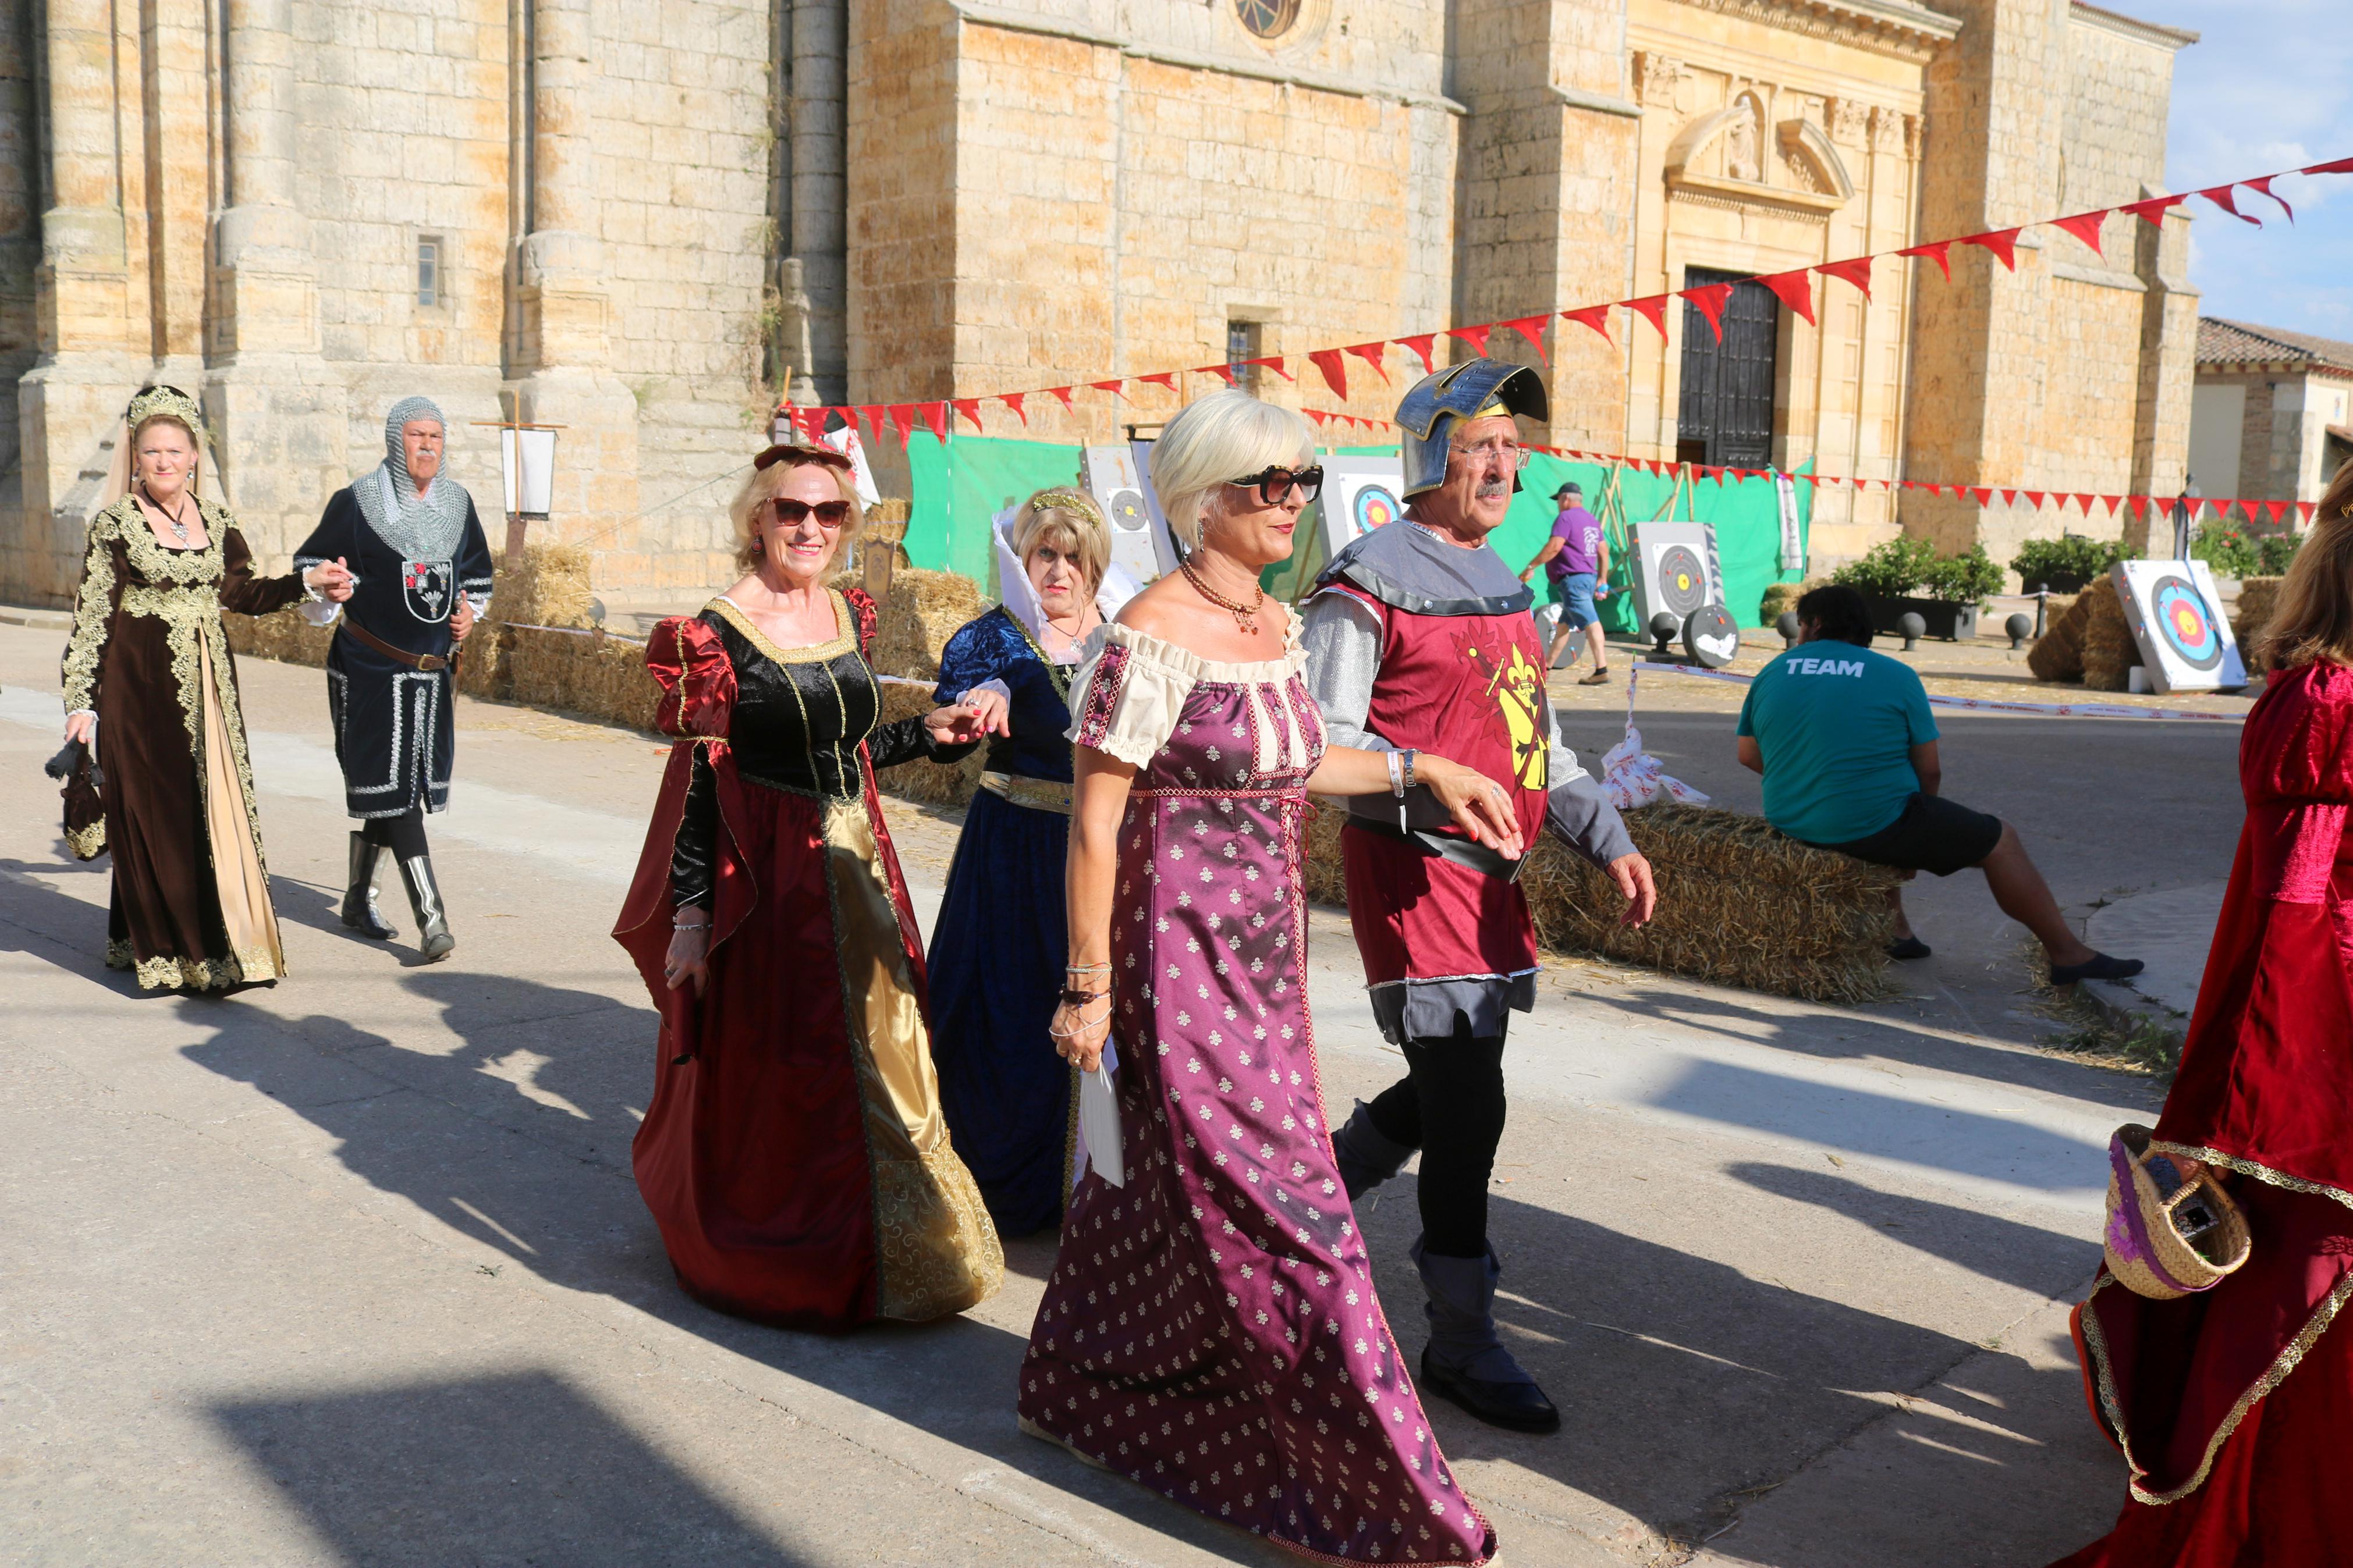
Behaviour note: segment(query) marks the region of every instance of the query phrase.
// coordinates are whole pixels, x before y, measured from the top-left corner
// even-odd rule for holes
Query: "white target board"
[[[2209,564],[2203,561],[2135,560],[2117,563],[2109,580],[2119,594],[2153,689],[2159,693],[2243,687],[2249,681],[2245,667]]]
[[[1148,477],[1148,443],[1087,446],[1082,458],[1082,483],[1103,511],[1111,529],[1112,560],[1142,584],[1175,569],[1177,556]]]
[[[1710,524],[1689,521],[1652,521],[1633,525],[1633,584],[1639,623],[1646,633],[1653,617],[1662,609],[1673,616],[1679,626],[1707,605],[1723,603],[1723,588],[1715,573],[1715,551]]]
[[[1404,516],[1402,460],[1398,458],[1364,457],[1330,457],[1320,459],[1326,477],[1317,504],[1327,560],[1354,541]]]

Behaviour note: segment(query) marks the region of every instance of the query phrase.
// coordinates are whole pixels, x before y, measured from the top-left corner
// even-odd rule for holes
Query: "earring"
[[[754,556],[765,556],[765,535],[755,531],[749,541],[749,550]]]

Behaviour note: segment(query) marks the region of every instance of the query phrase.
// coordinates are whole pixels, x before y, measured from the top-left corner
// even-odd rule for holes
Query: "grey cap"
[[[1583,492],[1580,485],[1573,480],[1561,484],[1553,494],[1551,499],[1557,500],[1566,496],[1575,496],[1581,500]]]

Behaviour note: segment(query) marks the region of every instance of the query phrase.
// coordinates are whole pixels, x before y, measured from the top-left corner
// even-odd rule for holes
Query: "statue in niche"
[[[813,314],[813,301],[806,290],[802,258],[788,257],[782,259],[778,303],[778,346],[786,401],[800,405],[815,405],[819,402],[815,386],[810,321]]]
[[[1758,116],[1755,99],[1744,94],[1735,104],[1735,114],[1724,133],[1725,175],[1730,179],[1753,183],[1761,183],[1762,168],[1760,160]]]

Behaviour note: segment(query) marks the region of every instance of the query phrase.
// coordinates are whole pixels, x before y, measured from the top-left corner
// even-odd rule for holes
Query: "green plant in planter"
[[[1963,554],[1944,557],[1925,541],[1902,536],[1884,542],[1832,574],[1831,582],[1852,586],[1863,593],[1887,598],[1925,597],[1963,603],[1977,603],[2000,589],[2003,580],[2002,571],[1978,544]]]
[[[2022,544],[2010,564],[2027,588],[2041,582],[2061,592],[2084,585],[2105,574],[2125,554],[2120,541],[2101,541],[2071,535],[2056,540],[2031,540]]]
[[[1980,542],[1963,554],[1933,558],[1922,574],[1922,586],[1929,597],[1957,603],[1980,604],[2002,587],[2005,579],[2001,567],[1990,559]]]
[[[2284,574],[2301,544],[2301,536],[2292,532],[2284,534],[2257,534],[2231,523],[2210,520],[2199,527],[2190,547],[2191,557],[2205,561],[2218,575],[2241,577]]]

